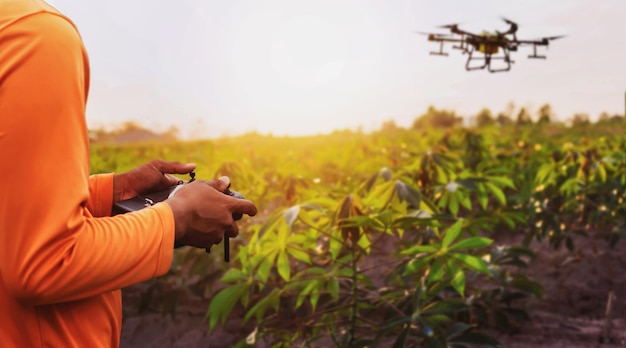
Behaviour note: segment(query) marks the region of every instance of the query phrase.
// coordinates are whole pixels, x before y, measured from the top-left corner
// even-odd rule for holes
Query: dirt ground
[[[605,240],[580,238],[575,241],[576,251],[570,254],[566,249],[555,251],[545,243],[534,243],[532,248],[537,251],[538,257],[531,262],[527,275],[540,282],[544,288],[544,299],[530,302],[528,308],[532,321],[521,326],[517,332],[510,334],[494,333],[505,347],[522,348],[565,347],[569,348],[596,347],[626,347],[626,241],[622,240],[612,250]],[[607,317],[607,305],[611,293],[613,297],[611,303],[611,314]]]
[[[622,240],[612,250],[604,240],[593,240],[580,238],[575,243],[577,249],[573,254],[564,249],[555,251],[545,243],[533,243],[533,250],[538,251],[538,257],[531,262],[527,274],[545,287],[543,300],[534,300],[528,303],[528,310],[533,321],[519,325],[513,333],[490,332],[502,342],[503,347],[518,348],[533,348],[556,347],[560,348],[617,347],[626,347],[626,241]],[[175,318],[157,313],[137,313],[133,304],[138,295],[138,287],[124,290],[124,302],[127,316],[123,324],[121,346],[125,348],[136,347],[231,347],[248,335],[254,328],[249,325],[241,325],[237,314],[223,326],[208,334],[204,316],[210,301],[191,298],[184,299]],[[608,299],[611,292],[613,296],[610,320],[606,316]]]

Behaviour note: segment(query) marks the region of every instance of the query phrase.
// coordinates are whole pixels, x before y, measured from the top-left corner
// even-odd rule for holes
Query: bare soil
[[[603,240],[580,238],[575,241],[576,251],[572,253],[565,249],[553,250],[546,242],[540,243],[534,242],[532,247],[537,253],[537,258],[532,260],[526,274],[544,286],[544,299],[527,302],[527,308],[532,320],[518,325],[512,332],[489,331],[506,347],[523,348],[565,347],[569,348],[608,347],[626,347],[626,241],[620,241],[613,249]],[[137,313],[136,303],[143,285],[138,285],[124,290],[124,305],[126,316],[123,325],[121,347],[231,347],[248,336],[254,327],[240,324],[244,313],[233,313],[224,326],[216,328],[210,335],[207,331],[207,324],[204,317],[210,301],[194,297],[183,298],[174,318],[155,312]],[[611,314],[607,317],[607,303],[611,292],[614,296],[611,307]]]
[[[532,247],[537,253],[537,258],[532,261],[526,274],[541,283],[544,288],[544,299],[531,301],[527,307],[532,320],[520,326],[515,333],[494,333],[505,347],[522,348],[565,347],[569,348],[596,347],[626,347],[626,241],[621,241],[612,249],[604,239],[589,239],[581,237],[575,240],[576,251],[572,253],[565,249],[555,250],[546,243],[533,243]],[[610,293],[613,297],[609,315],[607,315],[607,306]]]

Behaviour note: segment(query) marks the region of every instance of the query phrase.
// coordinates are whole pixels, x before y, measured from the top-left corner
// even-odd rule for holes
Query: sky
[[[545,103],[549,103],[557,119],[566,120],[577,113],[587,113],[593,121],[600,113],[624,114],[626,83],[626,0],[536,0],[514,1],[490,0],[263,0],[177,0],[109,0],[105,1],[49,0],[51,4],[71,19],[78,28],[90,58],[91,85],[87,111],[87,126],[111,128],[130,120],[160,132],[176,125],[182,138],[208,138],[252,132],[279,135],[305,135],[331,132],[336,129],[360,128],[366,131],[377,129],[386,121],[393,120],[400,126],[408,126],[431,105],[469,118],[485,107],[496,113],[504,111],[511,102],[534,113]],[[567,35],[538,51],[547,55],[547,60],[527,60],[531,47],[512,53],[513,64],[510,72],[465,71],[465,55],[448,47],[449,57],[428,55],[439,46],[416,32],[447,32],[440,25],[458,23],[460,28],[473,32],[507,30],[501,16],[519,23],[518,39],[535,39],[548,36]]]

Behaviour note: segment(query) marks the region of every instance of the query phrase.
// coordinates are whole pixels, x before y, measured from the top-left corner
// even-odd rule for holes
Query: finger
[[[159,169],[161,173],[166,174],[185,174],[190,172],[196,168],[196,163],[189,163],[185,164],[178,162],[165,161],[159,160],[154,161],[155,166]]]
[[[235,200],[232,204],[232,213],[239,213],[246,214],[250,216],[255,216],[257,213],[257,209],[255,205],[251,201],[243,199],[235,199]]]
[[[178,184],[181,179],[180,179],[169,174],[164,174],[164,181],[167,186],[174,186]]]
[[[225,191],[230,185],[230,180],[227,176],[223,176],[218,179],[205,181],[205,183],[206,183],[215,189],[221,192]]]
[[[237,237],[239,233],[239,229],[237,224],[235,223],[233,223],[230,227],[225,230],[225,237],[233,238]]]

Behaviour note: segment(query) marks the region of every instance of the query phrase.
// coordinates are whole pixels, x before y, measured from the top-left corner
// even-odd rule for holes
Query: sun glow
[[[224,50],[213,54],[227,55],[230,71],[216,73],[230,76],[229,84],[221,86],[220,91],[226,97],[238,101],[231,106],[232,114],[244,124],[262,119],[262,125],[254,127],[256,131],[295,135],[328,131],[328,124],[358,126],[363,113],[358,111],[345,112],[368,98],[366,94],[377,85],[379,78],[376,68],[380,55],[383,38],[373,13],[364,9],[354,12],[355,3],[344,3],[337,5],[322,1],[305,7],[287,2],[276,8],[245,8],[245,12],[237,13],[238,25],[221,28],[232,36]],[[359,19],[358,24],[348,24],[344,19],[350,14]]]
[[[292,87],[309,89],[323,86],[341,78],[345,63],[345,43],[339,30],[331,23],[321,18],[309,15],[303,15],[289,19],[281,26],[273,37],[270,55],[272,67],[281,79]]]

